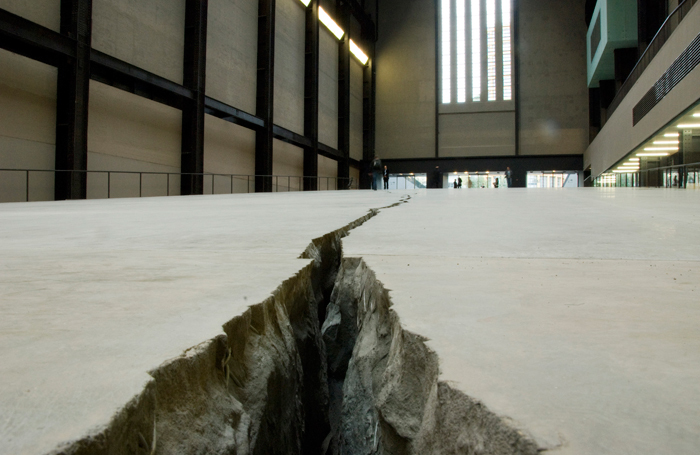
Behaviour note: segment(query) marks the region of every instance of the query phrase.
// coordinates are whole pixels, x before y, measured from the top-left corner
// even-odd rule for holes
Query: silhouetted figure
[[[372,182],[372,190],[377,190],[379,186],[379,182],[381,177],[382,171],[382,165],[381,161],[377,155],[375,155],[370,167],[371,168]]]
[[[507,187],[510,188],[512,187],[512,172],[508,166],[505,173]]]
[[[389,189],[389,175],[388,171],[387,166],[384,166],[383,171],[383,177],[384,185],[384,189],[387,190]]]

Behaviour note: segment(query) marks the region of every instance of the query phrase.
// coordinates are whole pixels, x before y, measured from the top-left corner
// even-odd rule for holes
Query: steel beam
[[[264,127],[256,131],[255,168],[256,177],[255,182],[255,192],[272,192],[273,154],[273,111],[274,89],[274,60],[275,38],[275,0],[259,0],[258,17],[257,91],[256,98],[256,116],[263,120]]]
[[[205,82],[206,78],[206,47],[208,0],[186,0],[184,57],[183,76],[183,85],[193,92],[193,97],[185,100],[182,110],[181,169],[181,173],[203,173],[204,151]],[[203,175],[183,175],[181,179],[181,195],[203,194]]]
[[[311,144],[304,148],[303,176],[308,177],[318,177],[318,171],[319,93],[319,25],[318,14],[319,0],[311,0],[306,10],[305,55],[304,117],[304,134]],[[314,178],[304,179],[304,191],[318,190],[318,179]]]
[[[58,172],[55,176],[55,200],[74,199],[85,199],[87,195],[87,157],[88,115],[92,14],[92,0],[61,0],[60,10],[61,18],[61,34],[69,38],[72,42],[74,49],[74,57],[63,57],[58,61],[56,123],[55,170],[78,172]]]
[[[0,9],[0,48],[56,67],[68,58],[76,58],[76,44],[75,40],[2,9]]]
[[[375,45],[372,43],[367,47],[370,58],[367,64],[363,69],[363,153],[362,168],[360,174],[360,189],[371,189],[371,178],[367,171],[372,160],[375,154],[375,140],[376,136],[375,131],[376,89],[376,74]]]
[[[350,51],[349,41],[350,9],[347,0],[338,0],[337,5],[337,20],[341,28],[347,31],[339,41],[338,64],[338,148],[343,157],[338,161],[338,169],[337,174],[339,178],[349,178],[350,122]]]

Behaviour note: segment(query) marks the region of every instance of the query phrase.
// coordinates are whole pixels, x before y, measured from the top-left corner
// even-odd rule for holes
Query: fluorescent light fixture
[[[309,4],[311,0],[300,0],[304,5],[308,7]]]
[[[648,157],[653,156],[667,156],[670,154],[668,153],[660,152],[658,153],[638,153],[635,155],[640,156]]]
[[[664,137],[679,137],[680,135],[680,133],[676,132],[674,133],[668,133],[664,134]]]
[[[691,129],[696,128],[700,128],[700,124],[679,124],[678,123],[677,128],[683,129],[687,128]]]
[[[641,159],[633,157],[631,158],[629,158],[628,161],[637,162]]]
[[[611,172],[616,173],[633,173],[633,170],[614,170]]]
[[[680,149],[677,147],[645,147],[644,150],[647,151],[676,151]]]
[[[655,141],[652,143],[656,145],[673,144],[679,144],[679,141],[677,140],[670,140],[666,141]]]
[[[319,6],[319,18],[322,23],[340,40],[344,36],[344,32],[332,18]]]
[[[350,39],[350,50],[355,56],[363,65],[367,63],[369,59],[367,55],[356,45],[352,39]]]
[[[695,113],[694,112],[693,117],[697,118],[700,117],[700,113]]]

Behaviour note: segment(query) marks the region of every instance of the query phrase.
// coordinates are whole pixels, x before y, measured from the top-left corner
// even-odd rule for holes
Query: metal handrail
[[[649,44],[633,69],[611,102],[607,110],[608,119],[621,103],[649,65],[675,30],[698,0],[683,0],[666,19],[654,37]],[[677,22],[673,21],[678,18]]]
[[[325,190],[353,189],[357,189],[354,178],[350,177],[313,176],[283,175],[228,174],[218,173],[193,173],[149,171],[78,170],[34,169],[0,168],[0,172],[25,172],[25,201],[29,202],[30,184],[29,174],[35,172],[50,173],[107,174],[107,199],[111,198],[112,190],[111,174],[139,175],[139,197],[143,197],[143,175],[161,175],[166,177],[166,196],[170,196],[170,176],[192,176],[211,177],[211,194],[234,194],[234,179],[241,180],[246,180],[246,193],[255,192],[253,184],[253,191],[251,191],[251,180],[255,183],[255,178],[269,178],[273,183],[272,192],[291,191],[302,191],[304,181],[315,179],[317,183],[317,190],[323,191],[321,182],[325,180]],[[215,193],[216,176],[230,179],[230,193]],[[293,181],[298,182],[298,186],[292,187]],[[284,187],[285,179],[287,185]],[[279,184],[282,178],[282,185]]]

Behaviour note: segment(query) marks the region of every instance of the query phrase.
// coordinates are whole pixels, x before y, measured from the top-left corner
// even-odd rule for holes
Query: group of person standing
[[[378,190],[381,180],[383,180],[383,189],[388,190],[389,188],[389,175],[387,166],[382,166],[382,162],[377,155],[375,155],[370,166],[372,180],[371,182],[372,190]],[[507,167],[505,173],[505,177],[508,187],[512,187],[512,172],[509,166]],[[462,180],[459,176],[454,182],[454,188],[462,188]],[[435,180],[437,183],[440,178],[439,167],[437,165],[435,170],[436,178]],[[495,188],[499,188],[499,179],[497,177],[493,183]]]

